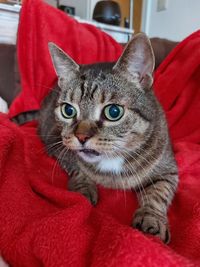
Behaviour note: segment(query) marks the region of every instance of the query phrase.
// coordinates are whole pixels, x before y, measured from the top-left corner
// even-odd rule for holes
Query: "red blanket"
[[[44,147],[36,133],[36,123],[29,123],[22,127],[18,127],[9,121],[7,116],[0,114],[0,250],[3,256],[13,267],[37,267],[41,266],[50,267],[107,266],[112,267],[143,266],[148,267],[159,266],[200,266],[200,118],[200,32],[196,32],[181,43],[168,57],[155,74],[155,91],[166,112],[180,175],[180,181],[178,190],[169,211],[169,219],[171,227],[172,240],[169,246],[163,245],[156,237],[146,235],[130,227],[132,215],[137,206],[136,196],[131,193],[105,189],[99,186],[100,198],[98,205],[94,207],[81,195],[67,191],[67,175],[59,168],[58,164],[54,159],[47,156]],[[10,110],[11,117],[23,111],[39,108],[42,99],[48,92],[56,79],[47,49],[47,42],[52,41],[58,44],[80,63],[86,63],[98,61],[111,61],[117,59],[121,52],[121,48],[115,41],[92,26],[79,24],[59,11],[46,5],[40,0],[27,0],[22,9],[18,38],[18,52],[22,81],[23,90],[21,94],[14,102]]]

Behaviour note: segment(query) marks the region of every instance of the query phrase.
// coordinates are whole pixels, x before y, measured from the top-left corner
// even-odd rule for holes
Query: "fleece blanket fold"
[[[179,169],[180,181],[177,193],[169,210],[169,218],[172,239],[170,245],[165,245],[155,237],[146,235],[130,227],[132,216],[137,207],[136,197],[133,193],[107,189],[99,186],[99,202],[95,208],[81,195],[67,190],[68,175],[60,168],[56,160],[48,156],[42,143],[37,135],[37,122],[28,123],[20,127],[11,122],[9,118],[24,111],[39,109],[42,99],[51,89],[56,78],[51,62],[47,47],[49,41],[55,42],[74,58],[78,63],[90,63],[100,61],[115,61],[122,52],[121,46],[115,42],[112,38],[90,25],[79,23],[62,12],[51,7],[40,0],[26,0],[22,8],[18,36],[18,56],[22,82],[22,93],[16,98],[11,107],[9,115],[0,114],[0,252],[12,267],[59,267],[66,266],[73,267],[94,266],[124,267],[133,266],[158,267],[162,266],[185,267],[200,266],[200,119],[200,31],[194,33],[177,46],[155,73],[155,91],[166,113],[176,158]]]

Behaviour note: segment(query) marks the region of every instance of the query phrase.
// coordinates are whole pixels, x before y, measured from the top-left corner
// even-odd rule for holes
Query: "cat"
[[[170,240],[170,234],[167,213],[168,208],[172,200],[178,184],[178,175],[176,162],[172,150],[166,121],[164,113],[152,90],[154,63],[153,51],[148,37],[143,33],[139,33],[130,40],[117,62],[102,63],[87,65],[79,65],[68,55],[53,43],[49,43],[49,49],[55,71],[58,78],[58,84],[45,99],[42,105],[39,118],[38,132],[47,149],[51,147],[49,154],[57,158],[63,158],[60,162],[61,166],[70,176],[68,189],[82,194],[95,206],[98,201],[98,194],[97,185],[99,184],[107,188],[129,190],[134,190],[137,194],[139,206],[133,217],[132,226],[144,232],[157,236],[167,244]]]

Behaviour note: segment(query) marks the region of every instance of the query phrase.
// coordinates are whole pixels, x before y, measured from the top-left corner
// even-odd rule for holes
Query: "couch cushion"
[[[0,97],[1,97],[6,100],[9,105],[10,105],[12,101],[19,92],[20,90],[20,81],[16,59],[16,49],[15,45],[1,44],[0,45]]]

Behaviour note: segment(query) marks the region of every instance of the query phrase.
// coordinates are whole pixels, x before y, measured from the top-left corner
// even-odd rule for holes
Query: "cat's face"
[[[152,52],[148,39],[144,35],[140,35],[130,42],[123,54],[116,64],[107,63],[92,65],[80,66],[55,46],[51,44],[51,53],[56,71],[59,77],[60,96],[58,100],[58,104],[55,110],[56,118],[60,122],[62,130],[61,135],[62,135],[63,143],[68,149],[76,151],[81,158],[86,161],[92,163],[108,158],[118,159],[127,155],[131,151],[135,150],[145,142],[145,138],[151,130],[151,119],[153,115],[153,108],[151,111],[151,102],[148,97],[148,90],[151,85],[152,79],[151,75],[153,70],[154,64]]]

